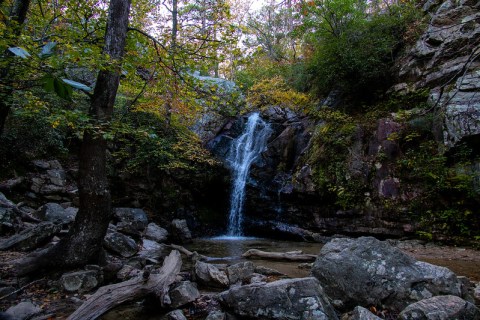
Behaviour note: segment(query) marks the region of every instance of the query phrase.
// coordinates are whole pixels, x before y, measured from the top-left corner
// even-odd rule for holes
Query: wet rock
[[[169,292],[171,302],[170,307],[175,308],[185,305],[197,299],[201,295],[193,282],[187,281],[182,281],[174,286]]]
[[[214,287],[225,288],[229,286],[229,281],[226,272],[222,271],[216,266],[212,264],[204,263],[206,262],[197,261],[194,267],[194,274],[197,282],[208,287]]]
[[[6,250],[13,249],[21,251],[29,251],[35,249],[40,246],[48,242],[53,236],[61,231],[62,227],[61,225],[48,222],[42,222],[42,223],[22,231],[5,240],[0,243],[0,250]]]
[[[104,247],[113,252],[123,257],[127,258],[132,256],[136,254],[138,250],[136,242],[131,238],[118,232],[109,230],[106,235],[104,239]]]
[[[65,291],[70,292],[86,292],[90,291],[98,286],[101,281],[101,273],[97,270],[87,270],[85,271],[71,272],[62,275],[60,281]]]
[[[378,317],[368,310],[360,306],[357,306],[348,318],[348,320],[380,320],[382,319]]]
[[[147,239],[155,241],[159,243],[161,243],[167,240],[168,236],[168,231],[154,223],[149,223],[147,227],[144,232],[144,237]]]
[[[40,219],[53,222],[69,223],[74,221],[76,215],[75,211],[71,209],[67,211],[60,205],[56,203],[48,203],[40,207],[36,215]]]
[[[187,320],[187,319],[184,314],[181,310],[174,310],[168,313],[164,316],[159,319],[163,320]]]
[[[144,210],[136,208],[115,208],[114,212],[114,216],[123,226],[127,226],[132,228],[133,230],[142,231],[147,227],[148,223],[148,218]]]
[[[238,282],[242,282],[249,279],[255,271],[255,267],[253,263],[249,261],[247,262],[243,262],[232,265],[227,267],[227,272],[229,281],[232,285]]]
[[[471,303],[464,300],[456,296],[448,295],[444,296],[437,296],[414,303],[406,307],[399,315],[399,319],[404,320],[426,320],[449,319],[461,319],[480,320],[480,310]]]
[[[192,236],[187,224],[186,220],[182,219],[174,219],[171,224],[171,233],[172,237],[175,242],[184,243],[188,243],[192,241]]]
[[[291,320],[296,319],[316,319],[333,320],[338,319],[334,309],[330,304],[319,282],[314,278],[303,278],[301,279],[287,279],[265,284],[255,284],[242,286],[233,288],[220,294],[222,302],[236,314],[241,317],[264,319],[287,319]]]
[[[10,308],[6,310],[6,313],[11,316],[16,320],[24,320],[29,319],[38,314],[42,312],[42,309],[32,303],[33,302],[26,301],[22,302],[21,302],[17,305]]]
[[[438,295],[461,295],[461,285],[454,273],[445,268],[418,261],[384,242],[371,237],[363,237],[356,239],[337,238],[331,241],[323,247],[312,269],[312,273],[322,284],[327,294],[331,299],[339,301],[338,308],[345,311],[356,306],[382,305],[386,308],[399,312],[411,303]]]

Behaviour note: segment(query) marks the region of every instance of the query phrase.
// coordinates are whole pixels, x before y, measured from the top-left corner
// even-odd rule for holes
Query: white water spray
[[[259,113],[254,113],[249,116],[245,129],[242,134],[232,142],[229,153],[228,160],[232,169],[233,177],[233,183],[231,197],[231,204],[229,216],[229,222],[227,236],[234,237],[243,235],[242,225],[243,217],[243,211],[245,196],[245,189],[248,176],[251,165],[262,152],[266,150],[266,144],[271,132],[270,126],[260,118]]]

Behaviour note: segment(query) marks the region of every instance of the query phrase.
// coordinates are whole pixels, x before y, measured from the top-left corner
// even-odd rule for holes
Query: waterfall
[[[227,236],[242,236],[243,232],[242,227],[244,202],[245,198],[245,189],[250,167],[251,165],[266,148],[267,140],[271,133],[270,126],[260,118],[259,113],[252,113],[249,117],[245,128],[241,135],[232,142],[227,160],[230,164],[233,177],[233,183],[231,197],[231,204],[229,216],[229,222]]]

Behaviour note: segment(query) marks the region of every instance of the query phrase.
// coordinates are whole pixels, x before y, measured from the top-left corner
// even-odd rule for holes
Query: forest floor
[[[25,253],[6,251],[0,253],[0,260],[3,264],[0,268],[0,287],[10,286],[16,289],[12,295],[0,294],[0,311],[4,311],[10,307],[18,304],[23,301],[30,301],[41,308],[42,312],[40,317],[32,318],[37,320],[56,319],[65,319],[89,296],[88,294],[66,293],[59,289],[57,282],[60,276],[59,274],[51,275],[47,277],[39,279],[31,278],[22,278],[20,279],[8,277],[9,262],[25,256]],[[443,246],[428,244],[421,244],[414,241],[408,242],[399,242],[397,245],[401,250],[419,260],[448,267],[453,271],[459,275],[464,275],[468,277],[473,281],[480,282],[480,251],[468,248],[464,248],[449,246]],[[129,320],[128,315],[124,320]]]

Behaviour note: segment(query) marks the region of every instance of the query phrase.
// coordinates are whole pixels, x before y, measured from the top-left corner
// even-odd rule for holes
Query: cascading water
[[[245,128],[242,134],[232,142],[230,149],[229,155],[227,159],[231,166],[233,177],[233,183],[231,197],[231,204],[229,216],[229,222],[227,236],[234,237],[243,235],[242,225],[243,217],[243,211],[245,196],[245,189],[248,176],[251,165],[262,152],[266,150],[266,144],[271,132],[270,125],[261,119],[259,113],[252,113],[249,117]]]

